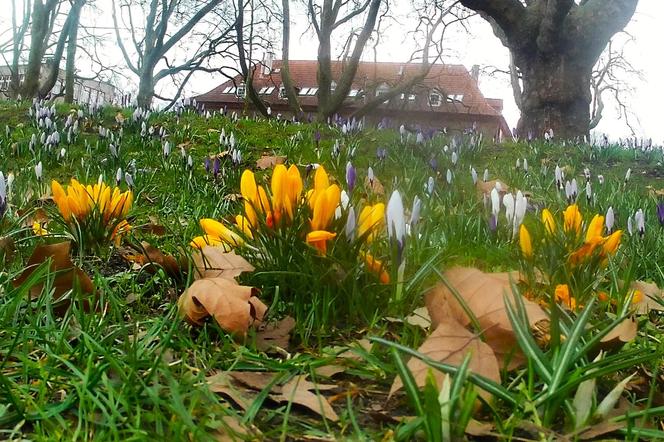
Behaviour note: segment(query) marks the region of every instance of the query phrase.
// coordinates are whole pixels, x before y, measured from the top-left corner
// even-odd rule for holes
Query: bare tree
[[[172,75],[201,68],[202,62],[216,50],[203,43],[186,48],[187,55],[183,61],[177,62],[168,58],[170,52],[175,50],[207,15],[221,4],[223,0],[151,0],[139,4],[130,0],[124,0],[113,3],[112,15],[117,41],[128,67],[139,79],[137,102],[139,106],[149,107],[155,95],[155,85],[161,80]],[[117,10],[122,14],[122,26],[129,30],[135,60],[131,55],[121,34],[121,26]],[[136,23],[145,19],[144,32]],[[207,31],[214,33],[213,28]]]
[[[17,7],[17,0],[12,0],[11,4],[12,22],[11,34],[6,47],[11,48],[11,61],[7,59],[4,49],[2,53],[3,58],[10,71],[10,83],[8,89],[8,96],[15,99],[20,93],[20,81],[19,66],[21,62],[21,55],[25,48],[25,37],[29,28],[31,12],[31,0],[26,0],[22,2],[21,8]],[[20,13],[20,20],[18,15]]]
[[[631,123],[632,114],[629,110],[628,101],[633,88],[628,81],[644,78],[642,72],[635,68],[625,55],[626,44],[633,40],[630,38],[627,42],[617,43],[612,39],[594,67],[591,77],[591,93],[592,93],[590,129],[596,128],[602,118],[605,105],[605,94],[610,94],[617,106],[619,114],[634,135],[635,131]]]
[[[459,0],[463,5],[477,12],[491,24],[496,35],[510,51],[515,66],[521,74],[523,87],[519,100],[522,113],[517,130],[520,136],[532,135],[540,136],[550,128],[559,136],[566,138],[589,135],[591,94],[590,86],[593,67],[612,36],[624,28],[634,13],[638,0]]]
[[[358,67],[359,62],[367,42],[376,29],[377,17],[382,4],[387,5],[387,0],[322,0],[322,4],[314,0],[307,0],[307,7],[310,20],[318,40],[318,118],[324,120],[331,116],[341,107],[349,92]],[[344,61],[344,65],[336,87],[332,87],[333,82],[332,61],[332,35],[339,27],[363,16],[364,20],[350,51],[349,45],[349,55]]]

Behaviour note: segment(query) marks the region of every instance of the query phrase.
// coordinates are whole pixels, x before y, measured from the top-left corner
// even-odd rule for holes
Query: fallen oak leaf
[[[235,383],[229,373],[225,372],[219,372],[205,378],[207,384],[210,391],[223,394],[227,396],[235,403],[243,409],[248,410],[257,395],[256,392],[243,388]]]
[[[289,316],[273,324],[262,324],[255,336],[256,344],[256,348],[260,351],[267,351],[275,347],[284,349],[287,348],[290,338],[290,333],[295,326],[295,319]]]
[[[633,281],[630,285],[630,289],[640,291],[643,295],[641,299],[633,304],[638,314],[648,314],[651,310],[664,311],[664,291],[655,284],[642,281]]]
[[[633,341],[636,338],[638,330],[638,325],[634,318],[626,318],[621,322],[602,338],[599,345],[604,351],[612,348],[622,347],[625,343]]]
[[[305,379],[307,375],[299,375],[294,377],[288,382],[281,386],[282,393],[278,394],[270,394],[269,397],[276,402],[287,402],[299,405],[307,408],[331,421],[336,422],[340,419],[326,398],[319,394],[316,394],[310,390],[318,391],[338,388],[333,385],[317,384],[310,382]]]
[[[82,270],[74,265],[70,258],[71,242],[68,241],[54,244],[43,244],[36,247],[21,275],[13,280],[14,287],[18,287],[27,281],[35,270],[44,263],[50,260],[49,271],[55,274],[53,282],[53,299],[58,300],[63,297],[66,293],[78,287],[82,295],[93,295],[95,292],[94,284],[87,274]],[[42,282],[35,285],[30,288],[30,294],[32,299],[38,298],[42,292],[45,284]],[[69,301],[56,310],[61,313],[68,307]],[[89,302],[86,300],[86,308],[89,308]]]
[[[256,167],[263,170],[268,169],[274,168],[276,165],[285,163],[286,158],[285,156],[271,155],[262,155],[256,162]]]
[[[365,177],[365,181],[364,183],[365,187],[369,193],[377,195],[384,195],[385,191],[383,186],[379,179],[375,176],[373,179],[369,179],[369,177]]]
[[[250,272],[254,271],[254,267],[242,257],[238,255],[233,251],[227,252],[221,247],[209,246],[205,246],[200,250],[196,250],[192,256],[195,274],[194,275],[195,279],[223,277],[229,279],[235,278],[244,272]]]
[[[418,349],[418,352],[435,361],[457,366],[462,364],[467,354],[471,354],[468,370],[500,384],[500,373],[498,361],[492,348],[487,344],[481,341],[477,335],[473,334],[452,317],[448,317],[445,322],[439,323],[432,333]],[[444,373],[433,369],[425,362],[417,358],[411,358],[407,365],[412,374],[416,384],[422,388],[426,383],[428,372],[432,371],[438,386],[442,385]],[[389,397],[404,385],[398,376],[394,381],[389,393]],[[488,395],[483,391],[479,392],[483,395]]]
[[[143,265],[156,265],[164,269],[165,272],[170,276],[176,278],[181,275],[180,266],[177,261],[173,256],[165,254],[154,246],[144,241],[141,244],[141,251],[144,257]]]
[[[526,361],[519,349],[514,331],[506,311],[503,295],[507,293],[510,300],[512,292],[510,278],[515,279],[518,275],[514,273],[484,273],[478,269],[467,267],[455,267],[446,271],[444,275],[450,286],[454,288],[477,319],[486,342],[493,350],[500,362],[509,357],[508,370],[516,368]],[[463,326],[471,326],[471,319],[446,284],[439,283],[425,295],[425,303],[429,311],[433,329],[450,315]],[[530,326],[539,333],[547,334],[549,317],[540,306],[524,297],[523,302],[527,313]]]
[[[238,285],[235,281],[223,278],[209,278],[195,281],[179,298],[178,305],[181,313],[191,324],[202,325],[204,319],[212,315],[223,330],[232,334],[245,334],[250,326],[259,324],[262,320],[267,308],[255,295],[257,288]]]

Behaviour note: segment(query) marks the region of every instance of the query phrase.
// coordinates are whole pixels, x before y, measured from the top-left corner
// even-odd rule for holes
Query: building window
[[[333,92],[335,91],[337,87],[337,83],[334,81],[332,81],[330,86],[330,90]]]
[[[239,98],[244,98],[246,95],[246,86],[243,84],[242,84],[238,86],[235,95]]]
[[[358,96],[359,90],[357,89],[351,89],[348,94],[348,97],[352,98],[356,98]]]
[[[300,88],[299,95],[304,96],[306,96],[307,95],[310,88],[306,87],[305,87],[301,89]]]
[[[408,101],[415,101],[416,99],[416,95],[414,94],[408,94],[407,99],[408,97]],[[406,94],[402,93],[400,97],[402,101],[406,99]]]
[[[306,95],[311,96],[313,96],[317,94],[318,88],[316,87],[312,87],[311,89],[310,87]]]
[[[382,83],[376,90],[376,97],[379,97],[385,95],[390,91],[390,87],[386,83]]]
[[[429,94],[429,102],[430,106],[435,107],[440,107],[442,103],[441,104],[442,100],[441,94],[433,92]]]
[[[286,90],[284,86],[281,86],[279,89],[279,95],[278,95],[280,99],[287,99],[287,97]]]
[[[234,94],[236,89],[234,86],[229,86],[224,89],[222,93],[225,94]]]
[[[463,100],[464,95],[462,94],[450,94],[452,95],[447,95],[447,101],[450,102],[462,102]]]
[[[269,95],[274,91],[275,87],[264,87],[260,89],[259,94],[262,95]]]

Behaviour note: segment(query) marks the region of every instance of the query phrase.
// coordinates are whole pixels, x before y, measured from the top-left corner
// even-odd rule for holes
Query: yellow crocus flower
[[[580,233],[582,221],[582,217],[578,207],[576,204],[574,204],[567,207],[563,213],[564,217],[564,231],[568,232],[572,231],[578,234]]]
[[[621,242],[621,238],[623,231],[621,230],[617,230],[610,235],[605,241],[603,245],[603,252],[609,255],[613,255],[617,250]]]
[[[244,234],[246,236],[251,239],[253,239],[253,233],[251,229],[251,224],[247,218],[241,215],[236,215],[235,220],[238,227]]]
[[[207,235],[213,238],[215,237],[233,246],[239,246],[243,244],[242,238],[223,224],[213,219],[202,219],[199,221],[200,225]]]
[[[315,230],[307,234],[306,238],[306,242],[314,247],[319,251],[321,255],[325,255],[327,251],[327,241],[336,237],[336,233],[329,232],[324,230]]]
[[[314,186],[312,190],[308,194],[309,203],[311,208],[315,208],[316,201],[324,191],[330,187],[329,177],[323,166],[319,166],[316,170],[314,177]]]
[[[365,253],[360,253],[365,262],[367,269],[378,276],[381,283],[384,284],[389,284],[390,280],[390,277],[383,264],[380,260],[374,258],[371,254]]]
[[[196,237],[192,240],[190,244],[192,247],[201,249],[206,246],[213,246],[222,247],[225,252],[231,251],[231,246],[224,242],[219,238],[206,235]]]
[[[72,213],[67,200],[67,195],[60,183],[55,180],[53,180],[51,184],[51,189],[53,196],[53,198],[63,218],[66,222],[70,221]]]
[[[530,234],[526,227],[522,224],[519,231],[519,242],[521,250],[525,258],[531,258],[533,255],[532,243]]]
[[[546,208],[542,210],[542,221],[545,227],[546,232],[550,235],[553,235],[555,231],[555,221],[552,213]]]
[[[312,230],[325,230],[329,224],[340,201],[341,189],[336,185],[331,185],[317,196],[315,205],[313,211],[313,217],[311,221]]]
[[[586,233],[585,242],[590,243],[597,238],[602,236],[604,225],[604,216],[598,214],[594,216],[589,225]]]
[[[385,219],[385,203],[376,203],[378,204],[365,206],[360,213],[358,220],[357,233],[358,237],[362,238],[368,232],[370,232],[366,238],[366,242],[369,243],[373,241]]]

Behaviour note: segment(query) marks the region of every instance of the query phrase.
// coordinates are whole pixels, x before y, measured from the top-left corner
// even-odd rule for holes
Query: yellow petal
[[[51,188],[54,200],[64,220],[68,222],[71,218],[71,211],[68,204],[67,200],[67,196],[64,190],[60,184],[54,179],[51,184]]]
[[[238,227],[244,234],[246,236],[251,239],[253,239],[253,233],[251,229],[252,226],[248,219],[241,215],[236,215],[236,223]]]
[[[546,232],[550,235],[553,235],[555,231],[555,221],[552,214],[549,210],[545,208],[542,212],[542,221],[545,227]]]
[[[585,240],[586,242],[590,242],[594,239],[602,236],[604,225],[604,216],[598,214],[593,217],[590,223],[587,230]]]
[[[325,230],[329,224],[340,201],[341,189],[336,185],[332,185],[319,195],[316,201],[313,212],[313,217],[311,223],[312,230]]]
[[[603,245],[603,250],[605,254],[611,255],[615,254],[621,242],[622,230],[617,230],[608,237],[605,241]]]
[[[578,235],[581,229],[582,219],[578,206],[574,204],[567,207],[563,213],[564,217],[564,232],[574,232]]]
[[[325,255],[327,251],[327,241],[336,237],[336,233],[334,233],[322,230],[316,230],[307,234],[306,238],[306,242],[318,249],[321,254]]]
[[[519,231],[519,241],[522,252],[525,258],[531,258],[533,255],[532,243],[530,234],[526,227],[522,224]]]
[[[225,252],[231,250],[230,246],[222,241],[220,238],[207,235],[203,235],[205,236],[200,236],[196,237],[191,241],[190,246],[201,249],[206,246],[210,245],[211,246],[219,246],[224,247]]]
[[[253,173],[249,170],[245,170],[241,176],[241,180],[240,187],[241,193],[244,199],[253,203],[256,199],[257,193],[257,188],[255,178]]]
[[[366,238],[366,242],[368,243],[372,242],[384,221],[385,203],[379,203],[372,206],[365,206],[360,213],[358,220],[358,228],[357,226],[358,237],[362,238],[366,233],[371,232]]]
[[[200,225],[208,236],[220,238],[223,241],[233,246],[239,246],[244,243],[241,237],[237,234],[221,223],[213,219],[200,219]]]

